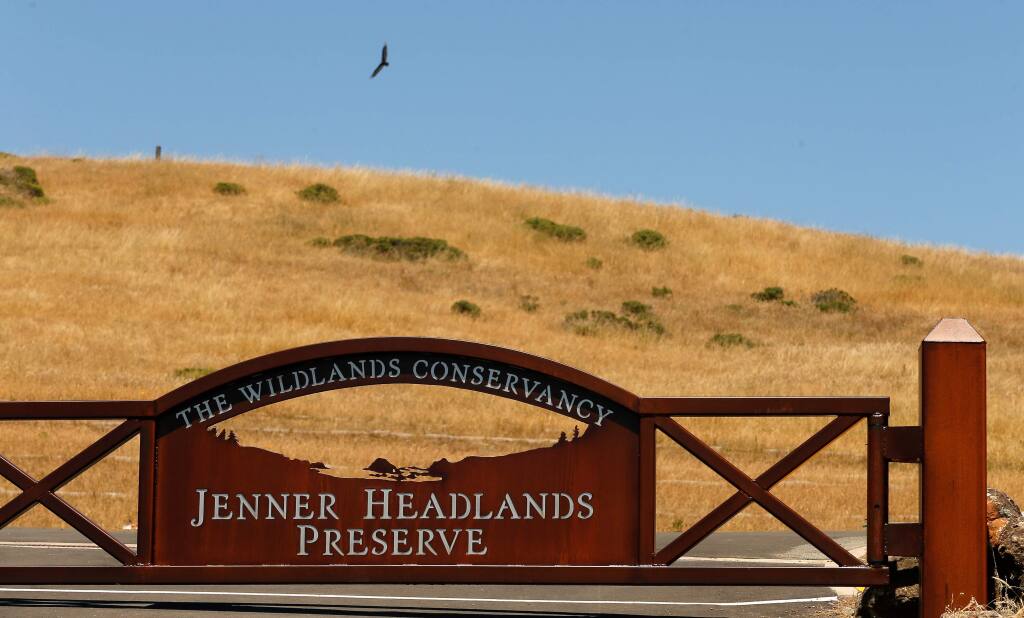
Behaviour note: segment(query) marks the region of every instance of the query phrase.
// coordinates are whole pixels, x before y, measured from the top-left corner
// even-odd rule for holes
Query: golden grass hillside
[[[33,166],[49,202],[0,210],[0,399],[154,398],[188,380],[188,368],[218,368],[259,355],[312,342],[381,335],[415,335],[467,339],[520,349],[581,368],[643,395],[890,395],[896,425],[917,422],[917,344],[941,316],[966,316],[989,341],[990,484],[1024,497],[1022,421],[1024,410],[1024,263],[1020,259],[891,242],[685,208],[455,178],[349,169],[169,161],[7,158],[0,164]],[[305,459],[326,461],[339,474],[356,474],[377,456],[405,465],[425,465],[437,459],[511,452],[550,443],[573,425],[566,419],[485,395],[430,387],[390,386],[322,394],[272,406],[228,422],[243,442]],[[777,495],[828,529],[858,529],[864,521],[864,430],[860,426],[778,486]],[[788,419],[781,421],[707,420],[688,425],[750,473],[759,473],[826,419]],[[728,485],[665,442],[658,454],[659,529],[677,528],[696,519],[732,493]],[[5,423],[0,428],[0,453],[40,477],[102,433],[109,423]],[[113,528],[131,523],[137,448],[133,442],[61,490],[70,502]],[[310,244],[312,239],[353,234],[439,237],[468,254],[465,260],[380,261]],[[567,314],[583,309],[618,310],[627,299],[649,304],[668,333],[663,337],[607,330],[583,337],[564,325]],[[915,518],[916,486],[913,466],[900,466],[892,481],[893,520]],[[823,314],[808,302],[810,293],[834,286],[846,290],[858,300],[853,314]],[[584,228],[586,241],[563,244],[527,228],[523,219],[536,216]],[[641,251],[627,242],[628,235],[641,228],[657,229],[670,241],[661,251]],[[302,202],[295,192],[317,181],[338,188],[340,203]],[[777,523],[753,507],[730,523],[732,529],[766,529]],[[797,305],[754,302],[751,293],[777,284]],[[756,343],[754,347],[708,345],[718,333],[739,333]],[[38,505],[18,520],[18,525],[57,525]],[[451,313],[457,299],[469,299],[483,309],[477,320]],[[247,193],[227,197],[211,190],[217,182],[241,183]],[[652,298],[652,287],[670,286],[672,298]],[[537,297],[535,312],[520,308],[524,295]],[[921,258],[921,266],[902,264],[904,253]],[[17,491],[8,484],[0,488],[7,499]]]

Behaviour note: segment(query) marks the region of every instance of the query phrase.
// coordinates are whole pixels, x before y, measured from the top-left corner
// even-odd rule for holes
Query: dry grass
[[[990,341],[990,484],[1024,496],[1022,435],[1024,261],[825,232],[773,222],[614,199],[443,177],[346,169],[131,160],[106,161],[37,158],[20,160],[36,169],[51,203],[0,211],[0,399],[153,398],[181,384],[175,371],[192,367],[218,368],[258,355],[311,342],[381,335],[421,335],[475,340],[524,350],[576,366],[644,395],[891,395],[896,425],[917,421],[917,343],[940,316],[967,316]],[[380,455],[402,464],[520,450],[572,428],[566,419],[481,395],[427,387],[391,386],[323,394],[260,410],[231,422],[242,441],[354,471]],[[856,529],[863,523],[864,431],[858,428],[780,486],[779,495],[826,529]],[[659,528],[666,529],[692,521],[730,493],[728,486],[667,443],[659,452]],[[701,421],[693,429],[756,473],[825,421],[816,418],[779,422]],[[6,423],[0,431],[0,452],[37,475],[44,474],[103,431],[103,423]],[[116,459],[69,484],[69,501],[113,527],[131,519],[134,450],[125,447]],[[439,237],[468,253],[463,261],[383,262],[310,245],[310,239],[354,234]],[[670,335],[660,338],[610,331],[583,338],[562,325],[566,314],[584,308],[617,310],[625,299],[649,299],[652,287],[669,285],[673,298],[649,300]],[[586,229],[586,241],[567,244],[535,234],[521,222],[535,215]],[[854,314],[822,314],[807,301],[811,293],[833,287],[845,289],[859,301]],[[893,478],[893,518],[913,520],[916,498],[912,466]],[[656,228],[672,241],[662,251],[641,252],[627,242],[632,231]],[[295,192],[318,181],[338,188],[341,203],[323,204],[300,201]],[[704,345],[717,332],[741,333],[760,345],[725,349]],[[779,284],[798,306],[755,303],[749,294]],[[771,517],[750,508],[730,525],[735,529],[770,529]],[[470,298],[484,309],[477,320],[458,319],[449,308],[458,298]],[[218,181],[240,182],[248,193],[225,200],[209,189]],[[18,521],[25,526],[52,523],[38,507]],[[537,297],[539,309],[528,313],[518,307],[524,294]],[[920,256],[924,266],[905,267],[902,254]],[[605,262],[599,271],[585,265],[596,254]]]
[[[1024,618],[1024,607],[1018,602],[1002,600],[994,604],[993,607],[986,607],[972,600],[972,604],[966,608],[957,610],[948,609],[942,614],[942,618]]]

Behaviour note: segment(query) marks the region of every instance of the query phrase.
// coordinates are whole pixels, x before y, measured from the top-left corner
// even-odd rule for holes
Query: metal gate
[[[0,508],[0,529],[38,502],[122,564],[114,567],[0,567],[0,582],[11,584],[87,583],[481,583],[702,585],[889,585],[892,555],[922,557],[923,615],[985,595],[984,487],[985,483],[985,348],[983,339],[964,320],[943,320],[921,344],[921,426],[890,427],[888,397],[641,397],[582,372],[539,357],[485,345],[439,339],[387,338],[328,343],[276,353],[227,368],[151,401],[64,401],[0,402],[0,420],[120,419],[120,425],[39,480],[0,454],[0,473],[23,492]],[[395,374],[382,374],[379,383],[408,382],[420,362],[474,362],[491,371],[544,379],[585,396],[623,410],[621,425],[636,441],[636,494],[618,497],[635,500],[635,527],[635,564],[161,564],[154,549],[158,523],[157,490],[162,441],[183,433],[179,420],[191,425],[182,410],[200,410],[192,419],[199,425],[218,422],[208,402],[211,393],[283,370],[370,356],[395,359]],[[867,426],[866,562],[857,558],[772,493],[772,487],[862,420]],[[751,503],[759,505],[835,563],[832,567],[668,567]],[[658,430],[732,485],[737,492],[658,551],[655,547],[655,437]],[[134,552],[56,494],[59,489],[137,434],[140,438],[138,541]],[[752,478],[686,428],[684,417],[791,417],[796,416],[835,417],[758,476]],[[922,521],[892,524],[888,520],[888,467],[891,462],[922,462]],[[465,380],[461,388],[488,392],[484,385]],[[242,401],[226,418],[256,407]],[[565,414],[552,403],[529,402]],[[315,371],[313,393],[333,387],[317,385]],[[510,398],[507,379],[505,391],[491,393]]]

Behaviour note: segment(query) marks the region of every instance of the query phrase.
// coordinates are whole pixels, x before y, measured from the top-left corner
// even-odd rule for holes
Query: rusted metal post
[[[867,440],[868,456],[867,501],[867,559],[871,565],[880,565],[885,563],[887,559],[885,546],[884,531],[888,518],[888,465],[883,456],[883,434],[888,423],[888,416],[879,411],[868,418]]]
[[[655,418],[641,418],[640,422],[639,443],[639,498],[638,529],[639,540],[638,547],[638,564],[648,565],[653,563],[655,551],[655,526],[657,509],[656,496],[656,433]]]
[[[156,420],[145,420],[142,425],[140,432],[140,447],[137,534],[137,564],[152,564],[153,550],[154,492],[156,461]]]
[[[985,603],[987,593],[985,512],[986,502],[986,342],[965,319],[942,319],[922,342],[920,360],[920,412],[923,431],[923,459],[920,480],[921,515],[923,530],[923,550],[921,572],[921,615],[928,618],[941,615],[946,607],[963,608],[973,599]]]

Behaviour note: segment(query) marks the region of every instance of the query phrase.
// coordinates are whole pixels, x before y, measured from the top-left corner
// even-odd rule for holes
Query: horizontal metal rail
[[[743,416],[747,417],[770,416],[870,416],[877,413],[889,414],[890,406],[889,397],[650,397],[639,399],[637,413],[643,416]]]
[[[0,582],[7,584],[261,584],[281,583],[440,584],[444,583],[477,584],[645,585],[661,586],[682,585],[798,585],[864,586],[888,584],[890,575],[888,567],[724,567],[608,566],[508,566],[428,565],[374,566],[352,565],[276,566],[134,566],[112,567],[0,567]]]
[[[889,397],[650,397],[637,399],[636,412],[642,416],[744,416],[749,417],[772,416],[868,416],[879,413],[889,415],[890,406]],[[158,417],[157,401],[133,400],[114,400],[110,401],[0,401],[0,420],[31,420],[140,419]]]
[[[156,416],[156,408],[153,401],[133,400],[91,401],[73,401],[0,401],[0,420],[119,420],[149,418]]]

